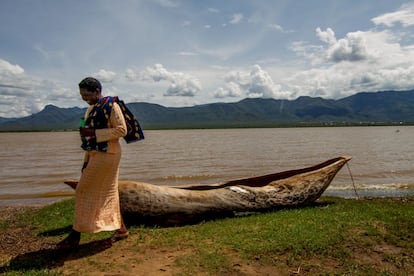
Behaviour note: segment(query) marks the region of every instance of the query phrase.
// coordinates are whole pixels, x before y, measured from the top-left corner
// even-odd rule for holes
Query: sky
[[[126,102],[146,102],[171,107],[190,106],[218,102],[236,102],[248,97],[256,97],[293,100],[301,96],[321,97],[328,99],[339,99],[361,92],[372,92],[390,90],[401,91],[414,89],[414,1],[382,0],[117,0],[0,0],[0,117],[22,117],[37,113],[50,104],[60,107],[86,107],[79,94],[78,84],[84,77],[93,76],[102,82],[104,95],[118,96]]]

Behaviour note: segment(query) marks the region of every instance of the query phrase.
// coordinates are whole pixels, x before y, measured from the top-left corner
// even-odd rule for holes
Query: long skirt
[[[84,170],[76,189],[75,198],[75,215],[73,229],[80,232],[89,232],[93,233],[103,231],[112,231],[120,228],[122,220],[120,210],[118,186],[119,165],[121,156],[121,153],[107,153],[92,151],[89,154],[89,161],[87,166]]]

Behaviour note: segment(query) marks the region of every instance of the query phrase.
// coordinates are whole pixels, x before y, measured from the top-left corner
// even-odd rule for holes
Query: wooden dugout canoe
[[[286,207],[293,207],[309,205],[319,198],[329,185],[337,173],[352,157],[343,156],[328,160],[320,164],[309,167],[266,175],[235,180],[210,185],[200,184],[177,186],[161,186],[132,181],[119,181],[119,188],[121,212],[132,220],[139,219],[155,219],[159,223],[179,223],[209,217],[214,217],[242,212],[257,212]],[[75,188],[77,183],[68,181],[65,183]]]

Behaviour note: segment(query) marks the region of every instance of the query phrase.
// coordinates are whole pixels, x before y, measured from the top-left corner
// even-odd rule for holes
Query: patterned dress
[[[120,228],[122,222],[120,210],[118,187],[119,164],[121,157],[121,146],[119,142],[119,138],[123,137],[127,134],[127,129],[124,117],[120,107],[117,103],[113,103],[112,110],[108,122],[108,128],[95,129],[96,142],[107,142],[107,148],[106,152],[97,151],[95,150],[85,151],[85,162],[89,162],[87,166],[83,171],[75,193],[75,215],[73,229],[80,232],[89,232],[93,233],[103,231],[112,231]],[[84,115],[86,120],[94,106],[90,106]]]

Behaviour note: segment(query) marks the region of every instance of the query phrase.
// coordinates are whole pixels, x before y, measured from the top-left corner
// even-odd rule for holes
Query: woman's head
[[[96,104],[98,101],[102,96],[101,91],[102,93],[102,87],[100,82],[96,79],[91,77],[88,77],[84,79],[79,83],[80,96],[81,94],[82,99],[90,105]]]
[[[79,83],[79,88],[81,89],[83,88],[87,90],[87,91],[94,92],[98,90],[101,92],[102,91],[102,87],[100,82],[96,79],[91,77],[88,77],[84,79]]]

